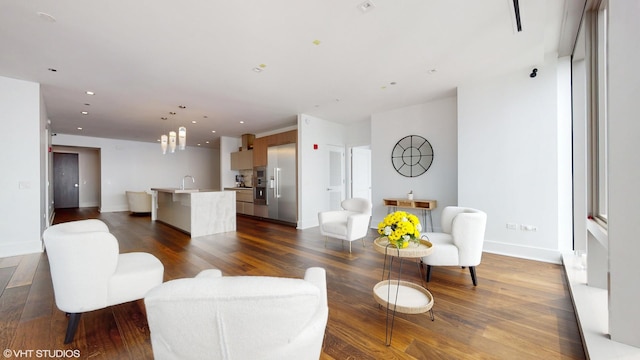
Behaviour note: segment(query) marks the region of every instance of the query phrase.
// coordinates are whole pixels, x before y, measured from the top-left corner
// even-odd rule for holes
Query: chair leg
[[[81,313],[70,313],[69,316],[68,325],[65,337],[64,343],[67,344],[73,341],[79,322],[81,315]]]
[[[352,250],[352,241],[349,241],[349,251],[351,254]]]
[[[365,243],[365,239],[363,237],[362,239],[363,247],[366,247]]]
[[[472,279],[473,285],[476,286],[477,286],[477,279],[476,275],[475,266],[470,266],[469,268]]]
[[[430,282],[431,276],[431,272],[432,268],[431,265],[427,265],[426,274],[426,282]]]

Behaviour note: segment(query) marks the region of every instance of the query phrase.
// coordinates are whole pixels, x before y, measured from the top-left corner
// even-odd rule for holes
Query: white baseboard
[[[491,241],[485,239],[483,250],[484,252],[492,253],[526,259],[552,263],[561,264],[561,252],[558,250],[539,248]]]
[[[125,206],[119,206],[105,207],[101,207],[98,209],[100,213],[115,212],[129,211],[129,209],[128,205],[123,205]]]
[[[25,242],[5,244],[0,247],[0,258],[21,255],[44,252],[43,243],[42,241],[28,241],[30,242]]]

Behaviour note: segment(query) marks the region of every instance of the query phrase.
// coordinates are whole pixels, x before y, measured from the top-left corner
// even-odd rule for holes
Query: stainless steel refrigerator
[[[272,146],[267,148],[267,195],[268,217],[274,219],[296,224],[297,222],[297,202],[296,179],[296,144],[285,144],[287,145]]]

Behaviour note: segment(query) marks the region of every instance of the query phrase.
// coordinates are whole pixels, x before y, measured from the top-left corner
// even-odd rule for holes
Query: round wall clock
[[[418,135],[409,135],[399,140],[394,147],[392,151],[391,158],[392,163],[396,171],[400,174],[407,177],[415,177],[421,175],[427,171],[433,162],[434,154],[431,144],[424,138]]]

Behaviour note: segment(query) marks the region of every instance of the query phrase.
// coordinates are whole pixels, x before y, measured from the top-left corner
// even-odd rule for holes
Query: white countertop
[[[178,194],[181,193],[206,192],[214,192],[218,190],[204,189],[189,189],[169,188],[151,188],[152,191],[156,191],[172,193]]]

